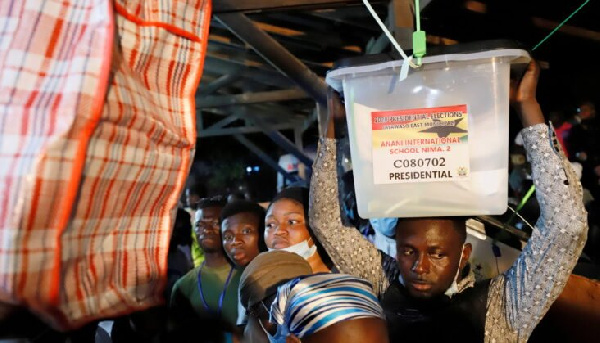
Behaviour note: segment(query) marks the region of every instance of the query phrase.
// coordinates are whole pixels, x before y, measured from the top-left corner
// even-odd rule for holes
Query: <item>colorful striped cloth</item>
[[[166,278],[168,242],[178,199],[188,172],[196,138],[194,95],[202,72],[211,12],[211,0],[21,0],[0,2],[0,302],[27,306],[59,329],[75,328],[95,319],[127,313],[159,303]]]
[[[301,339],[341,321],[365,318],[384,318],[383,311],[369,283],[363,279],[341,274],[318,274],[314,275],[296,278],[278,287],[277,295],[271,307],[270,316],[270,321],[278,325],[278,332],[281,337],[286,337],[290,333]]]

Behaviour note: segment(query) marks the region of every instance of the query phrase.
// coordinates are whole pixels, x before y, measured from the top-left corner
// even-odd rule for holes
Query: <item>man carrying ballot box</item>
[[[582,200],[582,190],[579,182],[563,153],[554,144],[554,132],[546,124],[535,95],[540,67],[532,61],[520,82],[511,89],[511,101],[518,113],[524,128],[522,134],[532,168],[541,214],[529,242],[511,268],[493,279],[476,283],[468,264],[472,246],[466,242],[466,217],[399,218],[395,235],[397,254],[395,260],[377,249],[354,228],[344,226],[341,220],[339,203],[330,200],[338,198],[338,181],[336,175],[336,145],[334,120],[345,119],[344,108],[336,94],[331,90],[329,105],[329,124],[326,136],[321,140],[311,183],[310,226],[340,272],[369,280],[382,303],[390,332],[390,342],[441,342],[453,340],[464,342],[526,342],[535,327],[561,292],[583,248],[587,234],[587,217]]]

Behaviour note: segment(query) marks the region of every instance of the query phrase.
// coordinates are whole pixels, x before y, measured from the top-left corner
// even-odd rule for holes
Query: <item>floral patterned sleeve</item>
[[[554,138],[554,131],[544,124],[539,124],[522,130],[524,142],[532,168],[534,182],[541,213],[531,237],[527,245],[511,268],[503,274],[492,280],[488,296],[485,335],[485,342],[526,342],[535,327],[561,292],[582,251],[587,235],[587,216],[582,200],[582,187],[571,166],[562,152],[555,149]]]
[[[374,292],[378,295],[382,294],[388,285],[382,266],[382,254],[374,245],[364,238],[356,228],[344,225],[341,218],[341,211],[338,194],[338,182],[336,164],[336,139],[321,139],[316,160],[313,167],[313,174],[310,186],[310,206],[309,213],[310,225],[316,236],[325,249],[340,272],[348,274],[368,280],[372,284]]]

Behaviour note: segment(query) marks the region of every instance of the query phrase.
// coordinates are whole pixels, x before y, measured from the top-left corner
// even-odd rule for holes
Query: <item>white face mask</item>
[[[306,260],[311,257],[316,253],[317,249],[316,245],[309,246],[308,239],[298,243],[290,246],[286,248],[277,249],[273,249],[269,248],[268,251],[272,251],[276,250],[279,251],[284,251],[294,253]]]
[[[461,251],[461,256],[459,262],[459,267],[457,271],[453,281],[449,288],[446,290],[445,295],[449,297],[451,297],[455,294],[459,292],[458,286],[457,282],[461,272],[462,271],[460,267],[462,263],[464,249],[466,244],[463,244]]]

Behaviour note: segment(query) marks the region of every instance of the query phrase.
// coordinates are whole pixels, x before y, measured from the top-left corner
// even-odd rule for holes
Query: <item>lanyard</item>
[[[231,267],[226,280],[222,291],[219,298],[218,305],[218,309],[217,314],[220,315],[222,311],[223,303],[227,288],[230,282],[233,271],[233,267]],[[211,312],[211,310],[204,296],[203,291],[201,277],[202,270],[205,264],[204,260],[199,270],[198,279],[198,287],[201,299],[203,303],[206,310]]]

